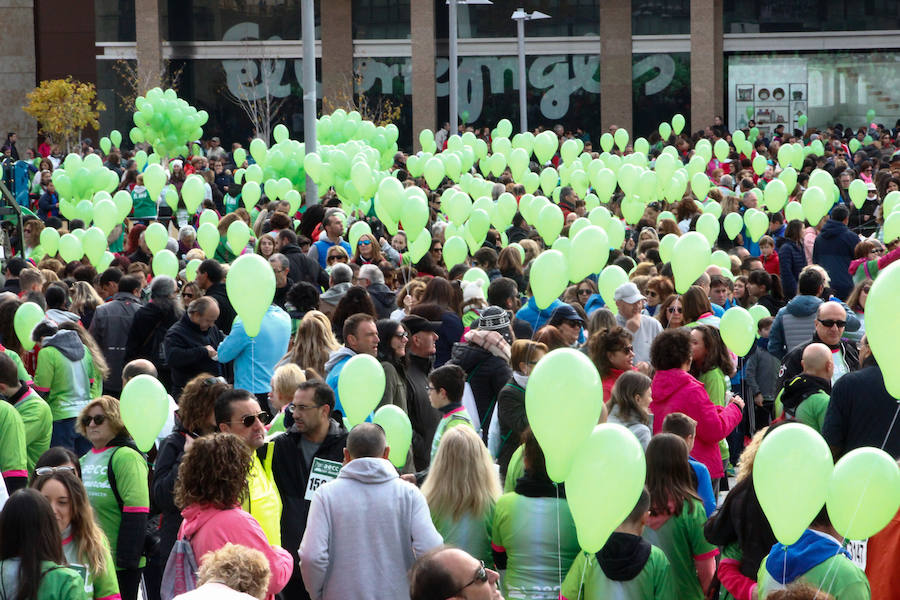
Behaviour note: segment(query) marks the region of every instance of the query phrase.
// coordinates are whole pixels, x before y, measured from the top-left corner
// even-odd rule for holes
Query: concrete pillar
[[[411,37],[413,137],[412,143],[414,151],[422,150],[418,140],[418,132],[426,128],[434,130],[440,125],[437,121],[436,78],[435,5],[434,0],[411,0]],[[406,146],[402,140],[400,146]]]
[[[18,132],[17,146],[21,158],[25,157],[24,149],[36,146],[36,122],[22,110],[22,106],[27,103],[26,95],[36,87],[35,32],[35,13],[33,0],[0,0],[0,20],[4,25],[5,35],[0,36],[0,53],[4,58],[0,63],[0,80],[4,81],[0,89],[0,122],[6,124],[3,134],[9,131]],[[5,134],[2,139],[5,143]]]
[[[716,115],[724,116],[724,66],[723,43],[723,0],[691,0],[690,14],[691,24],[691,102],[690,133],[704,129],[712,124]]]
[[[342,100],[352,98],[354,93],[354,74],[352,28],[352,0],[326,0],[320,3],[321,11],[320,19],[321,27],[321,81],[323,98],[331,99],[339,104],[343,104]]]
[[[601,122],[604,132],[612,125],[625,128],[631,133],[633,116],[632,61],[632,0],[621,0],[611,1],[605,0],[600,2],[600,28],[601,48],[600,52]]]
[[[163,70],[159,5],[159,0],[139,0],[135,5],[136,37],[136,47],[138,82],[137,94],[142,95],[148,90],[161,85]]]

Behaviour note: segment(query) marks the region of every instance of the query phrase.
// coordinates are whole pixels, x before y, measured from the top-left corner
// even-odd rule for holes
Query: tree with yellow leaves
[[[73,142],[77,144],[80,139],[82,130],[87,127],[99,129],[99,112],[107,110],[105,105],[96,99],[96,89],[94,83],[84,83],[70,78],[41,81],[38,87],[27,95],[28,103],[22,109],[38,121],[41,132],[49,135],[57,142],[64,142],[67,153],[71,151]]]

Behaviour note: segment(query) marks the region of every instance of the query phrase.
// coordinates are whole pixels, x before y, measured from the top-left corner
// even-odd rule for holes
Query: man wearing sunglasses
[[[504,600],[498,588],[499,574],[494,570],[485,568],[483,561],[478,560],[465,551],[451,546],[442,546],[427,553],[418,559],[410,571],[410,600],[425,600],[462,598],[468,600]]]
[[[387,460],[390,451],[383,428],[375,424],[363,423],[354,427],[348,435],[342,468],[334,480],[319,487],[313,495],[306,529],[299,548],[300,568],[305,586],[312,600],[343,600],[353,598],[379,597],[400,600],[410,597],[406,575],[416,558],[442,543],[442,538],[433,525],[424,496],[416,487],[399,479],[396,468]]]
[[[232,433],[241,438],[253,452],[252,457],[252,465],[248,478],[248,494],[242,505],[243,509],[253,515],[259,523],[271,544],[276,546],[281,544],[281,521],[282,505],[280,496],[271,474],[271,461],[267,461],[268,468],[264,468],[256,451],[265,445],[266,425],[270,419],[270,415],[261,409],[256,397],[248,391],[241,389],[232,389],[223,393],[216,399],[214,411],[218,430],[224,433]]]
[[[779,373],[776,390],[780,390],[803,371],[802,361],[803,353],[807,346],[814,343],[822,343],[830,349],[834,368],[831,378],[832,385],[849,372],[856,371],[859,367],[859,355],[856,345],[842,339],[847,321],[847,312],[839,302],[833,301],[821,303],[816,313],[815,330],[812,340],[795,348],[785,356]]]

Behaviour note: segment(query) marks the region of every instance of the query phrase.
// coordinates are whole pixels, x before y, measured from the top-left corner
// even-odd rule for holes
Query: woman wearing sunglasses
[[[368,233],[362,234],[357,242],[352,261],[359,266],[366,264],[379,264],[384,258],[382,254],[381,248],[373,235]]]
[[[84,581],[84,591],[87,596],[94,599],[119,598],[119,588],[113,561],[105,534],[95,522],[94,515],[85,487],[72,466],[55,467],[42,467],[36,470],[31,487],[41,493],[49,502],[58,524],[66,560],[69,566],[80,573]]]
[[[656,317],[663,326],[664,329],[672,329],[680,327],[684,325],[684,310],[681,296],[676,294],[672,294],[661,303],[657,312]]]
[[[98,523],[106,535],[114,558],[121,597],[125,600],[135,600],[145,560],[143,554],[146,525],[149,509],[148,469],[146,461],[131,439],[122,421],[118,400],[110,396],[102,396],[89,402],[81,412],[77,421],[77,431],[91,442],[93,448],[80,459],[84,484]]]

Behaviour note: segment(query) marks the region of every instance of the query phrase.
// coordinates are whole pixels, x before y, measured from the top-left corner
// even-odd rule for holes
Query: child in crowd
[[[704,538],[703,528],[707,517],[700,500],[695,491],[688,459],[687,447],[681,438],[673,434],[661,433],[652,438],[646,452],[646,480],[651,498],[650,516],[643,534],[645,539],[664,551],[671,565],[675,591],[674,598],[681,600],[703,600],[713,578],[718,549]]]
[[[693,448],[696,432],[696,421],[683,413],[677,412],[668,414],[663,422],[662,432],[676,435],[684,440],[688,451],[688,460],[693,472],[697,494],[702,500],[707,517],[711,516],[717,506],[717,500],[712,488],[711,478],[708,468],[702,463],[690,457],[690,452]]]
[[[754,427],[747,433],[751,436],[758,430],[767,426],[773,418],[773,405],[778,390],[776,384],[778,373],[781,365],[780,360],[768,351],[768,344],[769,336],[774,319],[773,317],[765,317],[758,322],[758,338],[755,350],[747,360],[745,372],[747,389],[749,396],[753,401],[755,421]]]
[[[775,241],[770,235],[764,235],[759,239],[760,255],[760,260],[762,261],[764,270],[771,275],[776,276],[780,276],[780,262],[778,254],[775,251]]]
[[[664,552],[641,537],[650,515],[650,493],[644,488],[634,509],[621,525],[612,533],[603,548],[593,556],[583,552],[579,553],[568,572],[559,595],[562,600],[598,600],[612,598],[623,600],[667,600],[675,597],[670,564]]]

